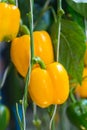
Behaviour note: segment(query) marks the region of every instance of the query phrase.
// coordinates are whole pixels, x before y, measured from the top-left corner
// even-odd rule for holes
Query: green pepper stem
[[[33,60],[33,64],[39,64],[42,69],[46,69],[46,66],[42,59],[39,57],[35,57],[31,60]]]
[[[19,34],[22,35],[29,35],[30,33],[30,32],[27,26],[23,24],[21,24],[19,30]]]

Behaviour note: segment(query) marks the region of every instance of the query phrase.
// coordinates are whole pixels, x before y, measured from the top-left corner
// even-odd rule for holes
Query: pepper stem
[[[35,57],[31,60],[33,60],[33,64],[39,64],[42,69],[46,69],[46,66],[42,59],[39,57]]]

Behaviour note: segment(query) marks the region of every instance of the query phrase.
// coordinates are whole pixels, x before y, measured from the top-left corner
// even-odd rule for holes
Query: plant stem
[[[57,104],[56,106],[55,104],[53,114],[51,118],[49,126],[49,130],[55,130],[54,119],[56,112],[57,108]]]
[[[42,59],[39,57],[35,57],[31,60],[33,60],[33,64],[39,64],[42,69],[46,69],[46,66]]]
[[[49,4],[51,0],[47,0],[43,8],[44,11],[45,7],[46,9]]]
[[[33,2],[35,1],[31,0],[30,1],[30,8],[29,17],[30,25],[29,23],[30,27],[29,25],[30,29],[30,52],[29,50],[30,54],[28,54],[32,57],[29,57],[29,64],[30,62],[29,66],[28,71],[26,76],[25,85],[24,95],[22,101],[21,100],[22,106],[22,112],[23,118],[21,121],[20,116],[18,110],[18,106],[16,103],[16,110],[18,117],[19,123],[19,127],[20,125],[21,130],[26,130],[26,117],[25,119],[26,114],[26,110],[28,105],[28,100],[27,102],[28,98],[27,100],[28,92],[28,86],[30,82],[30,76],[33,64],[34,52],[34,47],[33,32]]]
[[[56,53],[57,51],[56,58],[57,63],[59,60],[59,53],[60,39],[61,25],[61,20],[63,13],[64,13],[62,9],[61,0],[57,0],[57,6],[58,4],[57,9],[57,25],[58,29],[57,34],[57,49]],[[56,113],[57,107],[57,105],[55,105],[54,111],[51,119],[50,122],[49,130],[52,130],[50,129],[55,130],[55,123],[54,125],[55,121],[54,123],[54,117]]]
[[[18,119],[18,122],[21,130],[23,130],[23,126],[19,113],[18,107],[18,103],[16,103],[16,111]]]
[[[46,1],[42,9],[39,14],[38,18],[34,25],[34,29],[36,27],[42,16],[45,12],[46,11],[51,0],[46,0]]]
[[[70,97],[73,103],[77,102],[76,101],[74,94],[75,93],[73,93],[75,88],[72,87],[70,90]]]
[[[22,105],[23,117],[23,122],[24,126],[23,124],[23,130],[26,130],[26,122],[25,115],[26,113],[24,105],[24,101],[23,99]]]
[[[7,77],[8,73],[10,69],[9,65],[5,70],[2,80],[2,82],[0,82],[0,89],[3,87]]]
[[[18,8],[18,0],[15,0],[16,5]]]
[[[87,18],[84,18],[85,28],[85,29],[86,41],[87,43]]]
[[[60,40],[61,26],[61,19],[64,12],[62,8],[61,1],[62,0],[57,0],[57,6],[58,4],[57,9],[57,25],[58,29],[57,34],[57,49],[56,53],[57,51],[56,58],[57,63],[59,60],[59,52]],[[55,105],[54,111],[52,117],[50,121],[49,130],[52,130],[50,129],[55,130],[55,124],[54,126],[55,121],[54,123],[54,117],[56,113],[57,107],[57,105]]]
[[[33,33],[33,2],[34,1],[30,0],[30,11],[29,16],[30,20],[29,18],[30,24],[29,23],[30,27],[29,25],[30,29],[30,56],[32,57],[29,57],[30,61],[29,60],[30,64],[28,70],[28,72],[26,78],[25,90],[24,95],[24,108],[26,109],[24,109],[26,112],[27,104],[27,95],[28,91],[26,90],[28,90],[28,86],[30,81],[30,76],[33,64],[34,52],[34,46]]]
[[[33,103],[33,115],[35,118],[37,111],[37,107],[35,103]]]
[[[58,4],[57,9],[57,14],[58,18],[57,21],[58,31],[58,35],[57,33],[58,39],[57,37],[58,41],[57,46],[57,51],[56,60],[59,61],[59,49],[60,43],[60,39],[61,25],[61,20],[62,16],[64,13],[63,9],[62,8],[62,3],[61,5],[62,1],[61,0],[57,0],[57,6]]]
[[[30,51],[31,55],[31,62],[30,62],[32,66],[32,60],[34,57],[34,45],[33,32],[33,6],[34,0],[30,0],[30,11],[29,15],[30,17],[29,19],[30,23],[30,27],[29,25],[30,29],[30,47],[31,53]]]

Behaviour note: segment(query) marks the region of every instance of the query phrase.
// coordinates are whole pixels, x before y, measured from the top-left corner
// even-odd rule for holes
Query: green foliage
[[[28,23],[28,18],[27,14],[29,13],[29,8],[30,10],[29,6],[30,8],[29,4],[30,6],[29,1],[30,0],[19,0],[18,2],[18,6],[20,10],[21,14],[21,18],[23,23],[24,24],[28,26],[29,22]]]
[[[69,5],[77,12],[81,14],[82,16],[87,17],[87,0],[66,0]]]
[[[5,95],[9,98],[7,98],[10,105],[13,105],[20,100],[21,100],[23,95],[24,90],[23,86],[24,88],[24,83],[23,79],[19,76],[14,66],[12,65],[14,64],[10,64],[9,69],[9,71],[7,75],[6,82],[5,80],[4,86],[6,90],[7,94]]]
[[[82,73],[84,65],[83,61],[84,57],[85,49],[86,49],[85,42],[85,35],[81,27],[76,23],[72,21],[66,20],[62,20],[61,34],[60,43],[59,61],[60,62],[64,65],[68,72],[70,76],[70,77],[76,79],[80,84],[82,80]],[[53,43],[54,48],[55,58],[56,60],[56,54],[57,50],[56,52],[57,44],[57,35],[56,35],[58,30],[57,27],[57,23],[54,23],[51,28],[51,35]]]
[[[34,7],[33,12],[34,16],[33,14],[34,26],[34,30],[41,30],[45,29],[48,30],[46,29],[50,26],[51,20],[51,12],[50,14],[51,11],[48,7],[48,6],[43,10],[45,2],[40,3],[42,2],[36,0],[34,3]],[[30,9],[30,5],[29,0],[19,0],[18,3],[19,8],[21,13],[21,17],[23,24],[27,25],[29,28],[29,19],[27,14],[29,13]]]
[[[70,7],[71,6],[67,5],[67,15],[70,15],[70,19],[76,22],[83,28],[85,27],[84,23],[84,19],[82,15],[81,15]]]

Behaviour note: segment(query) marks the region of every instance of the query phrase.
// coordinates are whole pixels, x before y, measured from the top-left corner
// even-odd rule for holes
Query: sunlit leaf
[[[87,3],[87,0],[73,0],[74,2],[79,3]]]
[[[77,12],[81,14],[82,16],[87,17],[87,0],[66,0],[69,5]]]

